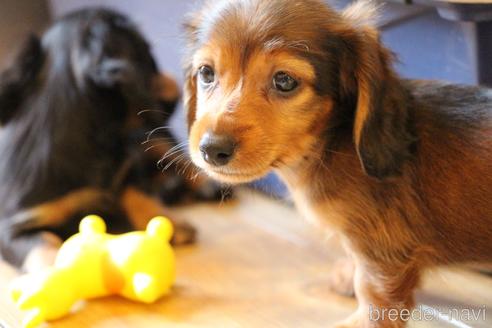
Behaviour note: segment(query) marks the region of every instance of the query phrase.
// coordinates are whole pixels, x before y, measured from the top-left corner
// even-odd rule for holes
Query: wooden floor
[[[297,327],[327,327],[350,314],[356,307],[355,300],[335,295],[326,288],[326,281],[334,260],[341,255],[340,248],[335,239],[314,229],[303,222],[292,208],[248,190],[239,192],[239,200],[225,204],[200,204],[174,210],[175,215],[189,219],[200,230],[200,238],[197,245],[177,249],[178,280],[173,294],[150,306],[141,305],[116,297],[89,301],[78,312],[67,318],[53,323],[48,327],[93,328],[119,327]],[[418,302],[434,313],[434,321],[412,322],[409,327],[492,327],[492,279],[457,268],[432,272],[426,279],[422,290],[418,292]],[[0,270],[0,326],[18,328],[21,316],[6,297],[6,287],[16,273],[4,265]],[[486,320],[464,322],[453,320],[446,313],[451,308],[480,310],[484,305],[487,312]]]

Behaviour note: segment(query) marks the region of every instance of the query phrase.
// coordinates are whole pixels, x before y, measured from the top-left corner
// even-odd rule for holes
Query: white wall
[[[70,11],[81,8],[91,6],[101,6],[115,9],[129,16],[139,27],[141,31],[151,44],[153,48],[153,52],[158,62],[161,69],[169,72],[181,81],[182,71],[181,72],[182,26],[185,14],[197,6],[201,0],[50,0],[51,10],[54,16],[58,17]]]

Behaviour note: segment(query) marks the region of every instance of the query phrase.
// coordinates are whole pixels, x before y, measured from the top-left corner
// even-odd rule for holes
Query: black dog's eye
[[[213,83],[215,79],[215,74],[213,70],[210,66],[206,65],[199,67],[199,74],[200,80],[203,84],[207,85]]]
[[[273,80],[273,85],[276,90],[283,92],[289,92],[294,90],[298,86],[298,82],[293,78],[291,76],[284,72],[278,72],[274,75]]]

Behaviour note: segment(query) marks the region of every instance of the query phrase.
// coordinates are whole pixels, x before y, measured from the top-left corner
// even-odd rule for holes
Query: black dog
[[[3,258],[14,265],[21,266],[30,252],[43,247],[56,248],[60,240],[76,232],[76,224],[82,216],[92,213],[103,215],[113,229],[123,231],[133,228],[139,208],[145,208],[141,215],[162,215],[162,205],[134,186],[151,185],[150,181],[155,175],[147,172],[156,172],[154,158],[144,156],[140,144],[144,138],[144,132],[164,124],[173,111],[178,94],[168,99],[160,99],[162,85],[157,67],[146,41],[126,17],[106,9],[90,9],[76,12],[57,21],[41,38],[31,37],[22,48],[12,66],[0,76],[0,251]],[[172,193],[186,189],[180,178],[180,183],[173,182]],[[180,239],[189,240],[193,235],[193,230],[188,228]],[[176,143],[170,134],[165,139],[168,149]],[[150,108],[155,109],[138,116],[139,111]],[[208,195],[215,199],[219,193],[215,191]]]

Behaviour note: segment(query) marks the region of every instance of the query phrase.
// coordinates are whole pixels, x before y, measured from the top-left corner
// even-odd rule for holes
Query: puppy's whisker
[[[172,142],[173,140],[172,138],[160,137],[159,138],[149,139],[151,140],[146,140],[142,142],[141,141],[141,145],[144,145],[151,142],[162,141],[168,142]]]
[[[182,149],[177,149],[167,155],[161,158],[161,161],[163,161],[169,158],[171,158],[177,155],[178,154],[183,153],[187,153]]]
[[[183,153],[179,155],[172,161],[175,161],[174,165],[178,170],[179,173],[179,168],[182,161],[185,160],[185,161],[188,160],[188,157],[186,153]],[[177,158],[177,162],[176,160]]]
[[[184,162],[183,164],[179,163],[180,169],[179,167],[177,171],[178,175],[183,175],[185,169],[188,167],[189,163],[190,160],[188,158],[184,158]]]
[[[196,180],[200,175],[204,175],[206,173],[202,170],[198,169],[197,168],[196,173],[191,179],[192,181],[196,181]]]
[[[184,156],[186,156],[186,154],[184,153],[177,156],[177,157],[172,160],[165,166],[164,170],[166,170],[172,165],[178,161],[178,160]]]
[[[187,167],[188,168],[190,164],[190,159],[185,156],[177,163],[176,162],[176,166],[180,166],[180,167],[177,171],[179,175],[183,175]]]
[[[163,163],[166,159],[171,158],[175,156],[180,153],[183,153],[180,155],[187,154],[183,149],[178,149],[174,151],[173,152],[166,155],[161,158],[157,163],[158,167],[161,168],[163,164]]]
[[[153,149],[161,146],[164,146],[168,143],[164,142],[160,142],[160,143],[152,145],[152,146],[147,147],[144,151],[145,152],[147,152]]]
[[[167,158],[169,156],[173,154],[174,154],[175,151],[184,151],[186,146],[188,146],[188,142],[186,141],[181,143],[180,143],[170,149],[163,155],[162,160]]]
[[[188,165],[186,166],[184,172],[183,170],[183,175],[189,178],[191,178],[191,174],[192,174],[198,170],[194,165],[192,161],[190,160],[188,160]],[[189,172],[190,171],[192,172]]]
[[[189,160],[189,163],[187,167],[186,166],[186,170],[184,173],[185,177],[187,177],[191,181],[195,181],[193,178],[193,176],[201,171],[198,167],[197,168],[191,160]]]
[[[144,109],[146,110],[142,110],[137,113],[138,116],[141,116],[143,114],[152,112],[153,113],[155,112],[161,114],[165,116],[166,116],[170,115],[166,112],[162,110],[154,109]]]
[[[188,144],[188,142],[186,141],[179,143],[170,149],[168,152],[171,152],[184,146],[187,146]],[[164,154],[164,157],[166,154],[168,153]]]
[[[162,126],[158,127],[154,129],[147,133],[147,140],[149,140],[155,132],[162,130],[168,129],[172,129],[171,128],[170,126]]]

